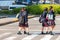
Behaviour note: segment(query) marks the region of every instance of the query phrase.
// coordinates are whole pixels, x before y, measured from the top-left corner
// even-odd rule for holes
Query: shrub
[[[60,7],[58,8],[57,9],[57,13],[60,14]]]
[[[38,14],[36,15],[43,13],[44,8],[46,8],[46,6],[49,10],[50,6],[53,6],[54,11],[56,14],[60,14],[60,5],[54,4],[39,4],[41,5],[36,5],[28,6],[27,9],[28,10],[30,14]]]
[[[50,6],[54,6],[53,7],[55,14],[60,14],[60,5],[54,4],[38,4],[40,5],[35,5],[27,6],[26,8],[29,13],[30,14],[39,15],[43,13],[44,8],[46,8],[47,6],[48,10]],[[16,8],[11,11],[9,10],[1,10],[0,13],[11,14],[15,14],[19,13],[21,8]]]
[[[12,13],[15,14],[19,13],[21,9],[22,8],[16,8],[12,10]]]
[[[0,14],[12,14],[12,11],[6,10],[2,10],[1,9]]]
[[[22,8],[16,8],[12,10],[0,10],[0,14],[17,14],[20,10]]]
[[[40,9],[38,5],[31,5],[33,6],[28,6],[27,9],[30,15],[31,14],[40,14],[40,12],[41,14]]]

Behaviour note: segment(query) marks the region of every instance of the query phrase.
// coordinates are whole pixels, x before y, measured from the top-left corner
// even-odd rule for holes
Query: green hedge
[[[31,14],[41,14],[41,11],[39,10],[41,10],[38,5],[31,5],[33,6],[28,6],[27,9],[30,15]]]
[[[15,14],[19,13],[19,12],[21,8],[16,8],[12,10],[0,10],[0,14]]]
[[[11,14],[12,12],[13,11],[5,10],[0,10],[0,14]]]
[[[38,15],[42,14],[42,13],[45,7],[46,8],[47,6],[48,10],[50,6],[53,6],[53,8],[56,14],[60,14],[60,5],[54,4],[42,4],[38,5],[34,5],[28,6],[26,7],[30,15],[31,14]],[[2,13],[7,14],[15,14],[19,13],[21,8],[16,8],[11,11],[12,10],[2,10],[1,9],[0,14]]]
[[[19,13],[21,9],[22,8],[16,8],[12,10],[12,13],[15,14]]]
[[[56,14],[60,14],[60,5],[54,4],[39,4],[41,5],[36,5],[28,6],[27,9],[28,10],[30,14],[37,14],[37,15],[42,13],[45,7],[46,8],[47,6],[48,10],[50,6],[53,6],[54,11]]]

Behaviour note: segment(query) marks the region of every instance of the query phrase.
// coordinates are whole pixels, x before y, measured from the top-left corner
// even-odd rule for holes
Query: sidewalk
[[[0,26],[12,23],[17,22],[19,20],[16,18],[2,18],[4,19],[0,19]],[[28,16],[29,19],[35,17],[35,15],[31,15],[33,16]]]

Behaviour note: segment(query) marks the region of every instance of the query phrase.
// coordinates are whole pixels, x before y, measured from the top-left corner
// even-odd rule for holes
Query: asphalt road
[[[41,26],[42,28],[41,23],[39,23],[38,19],[40,18],[38,17],[37,17],[29,19],[29,28],[30,30],[29,31],[31,35],[29,35],[23,34],[23,30],[22,33],[22,35],[18,35],[17,33],[18,31],[18,22],[9,24],[2,26],[0,26],[0,40],[60,40],[60,16],[58,17],[56,17],[56,25],[53,31],[55,34],[55,35],[46,34],[44,35],[40,34],[42,35],[38,35],[41,33]]]

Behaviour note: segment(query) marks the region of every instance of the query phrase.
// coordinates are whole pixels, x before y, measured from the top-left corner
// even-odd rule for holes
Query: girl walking
[[[21,31],[24,30],[24,34],[29,34],[28,22],[28,14],[26,9],[24,8],[22,8],[20,12],[19,21],[19,30],[17,34],[22,34]]]
[[[48,31],[48,24],[46,18],[46,16],[48,12],[48,8],[45,8],[43,12],[43,13],[40,18],[40,22],[42,23],[42,29],[41,34],[44,34],[44,29],[46,29],[46,35],[48,33],[47,29]]]
[[[53,7],[51,5],[48,13],[47,15],[48,23],[48,24],[50,31],[49,33],[52,35],[54,34],[52,32],[55,26],[55,15],[53,9]]]

